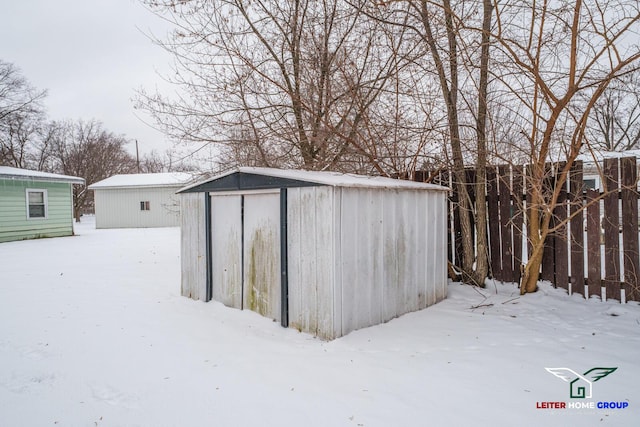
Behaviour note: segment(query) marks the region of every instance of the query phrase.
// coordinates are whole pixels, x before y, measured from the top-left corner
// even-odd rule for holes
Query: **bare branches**
[[[181,141],[210,141],[227,154],[238,151],[230,147],[240,142],[236,135],[243,135],[242,144],[255,144],[256,159],[272,166],[302,166],[309,169],[338,168],[347,153],[370,157],[364,143],[358,139],[363,121],[376,98],[381,95],[395,64],[390,58],[390,46],[377,39],[379,23],[363,19],[366,2],[358,1],[357,8],[336,0],[316,2],[297,0],[285,4],[268,0],[252,2],[230,1],[195,4],[152,1],[147,4],[176,23],[176,30],[170,40],[157,40],[176,57],[176,74],[169,79],[178,85],[183,94],[173,99],[141,93],[138,104],[152,114],[168,134]]]
[[[33,163],[41,163],[44,155],[42,150],[35,152],[30,149],[30,142],[40,138],[44,121],[44,112],[41,102],[46,97],[46,91],[40,91],[31,86],[15,65],[0,60],[0,165],[8,165],[23,168]]]
[[[535,251],[525,272],[528,290],[537,278],[536,261],[551,229],[550,220],[572,163],[592,140],[603,139],[608,146],[619,140],[628,147],[640,142],[640,104],[619,102],[610,96],[625,76],[637,69],[640,55],[637,39],[640,16],[638,3],[632,0],[592,1],[514,1],[395,0],[383,2],[323,0],[194,2],[147,0],[149,6],[177,24],[171,39],[158,41],[175,57],[176,69],[171,79],[180,89],[175,97],[140,94],[139,106],[150,111],[168,134],[182,141],[213,142],[229,162],[316,169],[330,169],[410,176],[419,166],[451,160],[456,177],[453,183],[458,188],[465,252],[464,261],[469,280],[482,283],[486,222],[483,204],[486,164],[495,158],[530,164],[529,236]],[[562,159],[567,162],[550,191],[545,187],[547,161]],[[473,163],[478,176],[474,189],[478,201],[472,205],[464,168]],[[474,242],[470,230],[474,220],[480,239]]]
[[[516,11],[523,10],[520,5],[505,4],[500,9],[500,32],[496,38],[505,57],[505,65],[512,64],[525,78],[519,81],[525,93],[531,93],[532,101],[524,103],[530,108],[529,146],[531,163],[529,217],[529,237],[534,250],[525,268],[521,289],[523,293],[535,290],[545,238],[551,232],[550,223],[553,212],[572,165],[587,142],[587,124],[598,101],[612,82],[636,67],[640,56],[640,49],[627,39],[630,31],[637,31],[640,19],[637,6],[622,0],[605,4],[598,2],[545,2],[535,6],[526,14],[529,24],[525,26],[509,25]],[[566,162],[549,193],[542,190],[546,179],[545,163],[561,152]]]
[[[81,121],[73,122],[69,121],[61,122],[54,122],[50,124],[51,139],[50,144],[51,167],[53,171],[67,175],[83,177],[87,186],[116,174],[125,173],[134,173],[136,169],[135,159],[125,150],[125,146],[128,142],[125,138],[105,130],[100,122],[93,120],[88,122]],[[82,188],[74,186],[74,216],[79,221],[81,208],[86,206],[93,194]]]
[[[20,113],[24,114],[41,112],[42,108],[40,103],[46,96],[46,91],[40,91],[31,86],[21,73],[19,69],[12,64],[0,60],[0,122],[4,122],[9,115]]]

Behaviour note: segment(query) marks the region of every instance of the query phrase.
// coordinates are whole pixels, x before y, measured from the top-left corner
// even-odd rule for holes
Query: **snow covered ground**
[[[495,285],[481,291],[451,283],[446,301],[420,312],[409,314],[382,325],[361,330],[329,343],[282,327],[249,311],[234,310],[217,303],[201,303],[180,296],[179,257],[179,229],[94,230],[91,220],[78,226],[76,237],[0,243],[0,426],[465,426],[496,426],[637,425],[640,418],[640,305],[582,300],[545,285],[537,294],[520,297],[513,285]],[[591,399],[570,399],[570,384],[546,371],[544,367],[573,369],[580,375],[595,367],[617,367],[616,371],[593,384]],[[547,402],[564,402],[565,409],[546,409]],[[600,402],[613,403],[625,408],[602,410]],[[579,403],[582,409],[567,407]]]

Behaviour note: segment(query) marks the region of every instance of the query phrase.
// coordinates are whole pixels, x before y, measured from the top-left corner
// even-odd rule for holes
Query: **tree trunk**
[[[541,245],[539,214],[539,210],[536,204],[532,203],[532,205],[527,208],[529,212],[528,234],[533,252],[524,267],[520,285],[520,295],[537,291],[537,283],[542,262],[544,244],[543,240]],[[532,195],[532,201],[535,196],[537,201],[537,195]]]
[[[433,34],[429,9],[427,0],[421,0],[420,5],[421,20],[425,31],[425,39],[433,58],[439,80],[440,86],[447,110],[447,117],[454,174],[454,190],[458,193],[460,221],[463,253],[462,258],[463,281],[469,283],[480,286],[484,286],[484,277],[479,277],[474,268],[476,257],[474,241],[471,224],[473,219],[473,205],[470,199],[467,184],[463,154],[461,144],[457,101],[458,89],[457,35],[453,23],[453,13],[449,0],[443,0],[443,11],[445,16],[448,44],[448,59],[449,79],[445,70],[445,63],[440,55],[439,49]]]
[[[483,30],[481,40],[480,79],[478,89],[478,110],[476,127],[477,141],[476,186],[475,192],[476,196],[476,263],[473,282],[483,284],[487,276],[489,266],[487,232],[486,178],[487,156],[486,135],[488,77],[490,35],[493,6],[491,0],[483,0]]]

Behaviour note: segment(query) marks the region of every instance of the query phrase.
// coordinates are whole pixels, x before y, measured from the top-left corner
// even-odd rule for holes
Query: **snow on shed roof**
[[[296,187],[295,183],[308,183],[318,185],[327,185],[337,187],[365,187],[397,189],[419,189],[424,190],[429,189],[439,191],[447,191],[449,188],[433,184],[381,177],[359,175],[325,171],[313,171],[252,167],[240,167],[227,172],[183,188],[178,192],[213,191],[217,189],[212,186],[206,185],[230,177],[235,174],[242,176],[260,176],[281,179],[282,184],[287,181]],[[277,183],[267,183],[262,188],[278,188]],[[259,183],[255,188],[261,188]],[[228,190],[232,188],[224,188],[221,190]]]
[[[61,182],[67,182],[75,184],[85,184],[85,180],[79,177],[38,171],[36,171],[6,166],[0,166],[0,177],[7,179],[29,179],[42,181]]]
[[[181,187],[193,179],[194,174],[183,172],[171,172],[169,173],[126,174],[118,174],[93,184],[88,187],[90,189],[111,189],[120,188],[143,187]]]

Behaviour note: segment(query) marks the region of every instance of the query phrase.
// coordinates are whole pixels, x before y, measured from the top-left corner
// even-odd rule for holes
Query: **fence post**
[[[501,264],[500,233],[499,220],[498,213],[499,209],[498,202],[498,180],[496,170],[493,166],[487,169],[487,202],[488,228],[490,245],[491,273],[492,278],[496,280],[504,280]]]
[[[502,274],[502,280],[509,281],[513,279],[512,253],[513,255],[512,246],[511,219],[512,214],[511,201],[511,174],[508,166],[500,166],[498,169],[498,178],[500,213],[501,254]]]
[[[513,239],[513,275],[512,280],[515,282],[519,282],[521,276],[522,254],[523,250],[522,245],[524,222],[523,184],[524,173],[522,167],[515,166],[513,170],[513,186],[512,197],[513,215],[512,219]]]
[[[638,273],[640,272],[639,259],[638,208],[637,175],[636,157],[621,158],[620,163],[622,183],[622,218],[624,218],[622,224],[624,263],[624,279],[625,301],[638,300],[640,296],[639,289]]]
[[[581,161],[576,161],[572,166],[569,179],[570,189],[570,199],[569,197],[571,219],[570,224],[571,260],[571,287],[570,293],[578,293],[584,296],[584,256],[585,252],[584,241],[584,225],[583,180],[583,166]]]
[[[599,192],[588,188],[587,193],[587,243],[588,265],[588,297],[596,295],[601,297],[601,255],[600,232],[600,209]]]
[[[619,223],[618,160],[617,158],[609,158],[604,160],[604,165],[603,169],[604,177],[604,212],[603,229],[605,252],[605,277],[606,299],[615,299],[620,300],[620,286],[621,282],[620,271],[620,247],[619,242],[620,234]]]
[[[568,252],[567,217],[568,219],[566,199],[567,201],[567,194],[566,187],[567,183],[566,181],[560,191],[556,204],[553,211],[555,223],[559,228],[554,234],[554,258],[555,286],[568,290]],[[566,166],[565,162],[557,163],[553,180],[556,184],[562,169]]]
[[[544,244],[542,265],[541,272],[541,279],[543,280],[550,281],[555,287],[555,243],[556,239],[554,234],[547,234]],[[543,191],[545,200],[549,200],[549,195],[552,190],[554,178],[555,175],[553,165],[548,162],[545,166],[545,176],[543,184]],[[555,218],[552,217],[548,227],[553,228],[556,223]]]

